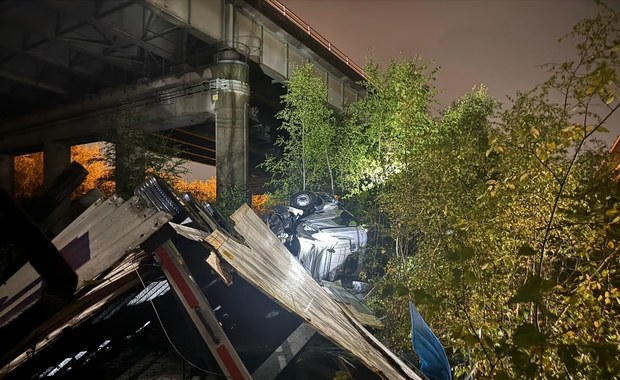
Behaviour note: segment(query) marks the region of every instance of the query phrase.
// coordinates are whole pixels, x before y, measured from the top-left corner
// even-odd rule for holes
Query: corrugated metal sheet
[[[52,242],[78,275],[78,290],[95,278],[99,283],[85,295],[71,304],[40,326],[17,347],[13,347],[6,355],[19,354],[19,350],[34,347],[38,349],[48,345],[60,335],[63,328],[74,326],[101,309],[113,297],[125,291],[135,284],[134,272],[144,254],[138,247],[142,243],[171,219],[171,214],[145,207],[138,197],[133,197],[126,201],[119,197],[114,196],[106,200],[98,200],[59,234]],[[18,317],[27,309],[38,302],[42,285],[38,272],[28,263],[0,287],[0,300],[4,297],[9,300],[1,305],[0,320],[7,322]],[[8,369],[20,364],[28,358],[27,353],[23,353],[12,361],[8,366]],[[55,328],[60,324],[62,328]]]
[[[206,239],[239,274],[267,295],[303,319],[321,334],[354,355],[371,370],[388,379],[423,379],[417,373],[367,331],[346,307],[341,308],[337,302],[312,278],[287,250],[259,217],[245,204],[231,216],[235,224],[235,228],[245,239],[247,245],[241,244],[220,231],[213,232]]]
[[[322,288],[328,292],[337,303],[338,303],[343,307],[347,308],[347,311],[354,315],[364,326],[380,329],[383,325],[380,320],[376,317],[368,307],[357,299],[352,293],[338,284],[333,282],[323,281],[322,284]]]
[[[145,253],[140,250],[125,257],[119,265],[101,279],[100,283],[85,294],[60,311],[42,325],[36,327],[31,334],[17,345],[6,352],[6,357],[14,357],[4,367],[0,368],[0,378],[7,374],[33,357],[33,353],[39,352],[62,336],[63,332],[72,329],[105,308],[111,300],[133,288],[140,282],[135,274],[140,262],[144,257]]]
[[[88,236],[89,261],[75,270],[78,275],[78,288],[91,279],[121,259],[126,253],[140,244],[170,220],[171,216],[164,212],[145,207],[139,198],[135,195],[126,201],[116,195],[106,200],[98,202],[90,207],[79,217],[60,233],[52,242],[60,250],[83,236]]]

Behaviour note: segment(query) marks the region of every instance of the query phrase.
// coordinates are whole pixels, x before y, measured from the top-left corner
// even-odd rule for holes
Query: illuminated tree
[[[87,144],[85,145],[77,145],[71,147],[71,160],[80,163],[88,171],[88,175],[81,185],[70,195],[73,199],[78,198],[86,194],[91,189],[97,188],[106,195],[111,195],[114,190],[114,184],[108,180],[110,169],[106,164],[102,152],[101,144]],[[33,197],[41,193],[43,186],[44,159],[42,151],[37,153],[23,155],[15,157],[14,163],[15,167],[15,193],[16,199],[23,199]]]
[[[173,186],[176,191],[180,192],[188,192],[192,194],[197,200],[201,202],[205,202],[214,203],[216,199],[216,177],[211,177],[210,179],[204,180],[196,180],[188,182],[180,179],[175,182]]]
[[[15,175],[15,198],[19,200],[32,197],[42,189],[43,185],[43,174],[44,170],[43,163],[43,153],[34,153],[32,154],[16,156],[14,161]]]
[[[508,109],[495,111],[494,100],[488,99],[482,90],[472,92],[445,111],[411,157],[411,164],[389,178],[379,197],[379,205],[389,218],[394,252],[372,298],[375,308],[386,316],[383,338],[398,351],[410,348],[410,321],[405,305],[411,298],[418,306],[449,352],[455,374],[497,379],[520,378],[610,379],[619,377],[620,319],[620,260],[618,254],[620,242],[620,191],[618,171],[610,161],[606,147],[594,139],[620,105],[616,97],[619,84],[620,21],[617,14],[602,3],[598,17],[578,23],[568,36],[577,40],[578,61],[546,66],[551,78],[528,93],[517,93]],[[562,101],[554,100],[559,92]]]
[[[329,189],[334,192],[334,175],[333,168],[337,147],[334,143],[336,134],[334,113],[327,101],[327,87],[325,81],[315,75],[314,67],[311,63],[296,68],[286,84],[287,92],[282,98],[283,109],[276,115],[282,122],[278,128],[283,134],[277,138],[275,145],[281,148],[280,156],[268,155],[261,165],[272,177],[268,185],[275,187],[275,197],[284,199],[293,192],[305,190],[322,191]]]

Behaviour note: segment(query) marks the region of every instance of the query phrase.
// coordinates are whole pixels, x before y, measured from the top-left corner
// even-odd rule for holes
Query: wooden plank
[[[280,346],[275,349],[272,353],[252,374],[253,379],[270,380],[274,380],[294,358],[315,334],[316,332],[311,326],[306,323],[302,323],[290,336],[286,338]]]
[[[117,267],[104,277],[100,283],[59,311],[50,319],[43,324],[33,329],[29,336],[19,342],[18,346],[12,347],[3,355],[2,360],[9,359],[10,361],[0,369],[0,379],[31,358],[35,354],[54,342],[59,338],[66,329],[71,329],[84,322],[107,306],[109,302],[133,288],[140,283],[136,274],[141,260],[145,257],[145,252],[137,251],[128,255]]]
[[[68,244],[85,236],[88,238],[88,262],[76,269],[78,276],[78,289],[103,271],[111,267],[116,263],[128,252],[138,246],[170,220],[171,216],[165,212],[145,207],[137,196],[133,196],[127,201],[123,201],[121,197],[113,196],[105,202],[99,203],[95,207],[87,209],[84,217],[80,217],[78,223],[72,223],[51,242],[60,250]]]
[[[235,229],[245,238],[247,245],[236,242],[221,231],[216,231],[207,237],[207,242],[212,245],[229,264],[244,278],[284,307],[301,317],[318,332],[355,356],[371,370],[386,379],[423,379],[417,373],[368,332],[349,312],[344,311],[332,297],[324,291],[321,287],[306,271],[302,266],[288,251],[266,225],[253,211],[249,206],[243,205],[230,217],[235,223]]]

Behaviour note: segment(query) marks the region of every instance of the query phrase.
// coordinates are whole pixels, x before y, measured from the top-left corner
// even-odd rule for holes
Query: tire
[[[317,195],[311,192],[303,191],[293,194],[290,198],[290,206],[306,211],[310,210],[314,208],[317,202]]]

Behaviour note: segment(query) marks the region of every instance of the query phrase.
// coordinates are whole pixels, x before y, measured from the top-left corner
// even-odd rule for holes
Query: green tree
[[[116,183],[116,192],[126,197],[131,196],[135,188],[149,175],[157,175],[172,184],[189,170],[183,165],[187,162],[179,156],[181,152],[179,145],[169,139],[165,131],[159,134],[149,134],[144,129],[144,112],[141,107],[120,110],[116,121],[118,125],[116,132],[108,138],[108,142],[103,149],[103,154],[109,167],[114,168],[113,174],[114,178],[106,178]]]
[[[315,75],[314,66],[309,63],[296,68],[286,84],[287,92],[282,98],[283,109],[277,114],[277,118],[282,122],[278,129],[282,133],[277,139],[275,144],[281,149],[281,156],[269,155],[261,165],[272,176],[272,180],[267,184],[275,187],[275,198],[285,197],[294,192],[305,190],[312,190],[316,191],[330,189],[334,192],[334,171],[335,147],[334,143],[336,133],[334,112],[327,102],[327,88],[325,82]]]
[[[447,110],[439,121],[436,135],[414,156],[414,170],[405,170],[389,179],[379,203],[390,219],[398,250],[387,267],[373,304],[387,314],[385,339],[395,348],[408,348],[409,321],[405,300],[413,299],[448,349],[456,374],[475,373],[481,378],[569,378],[608,379],[620,376],[617,358],[620,344],[620,283],[618,250],[620,230],[618,173],[603,145],[594,139],[619,106],[615,97],[618,87],[620,36],[618,15],[602,3],[598,17],[578,23],[568,36],[577,40],[578,61],[547,66],[551,79],[529,92],[516,94],[510,107],[498,113],[497,125],[487,123],[495,106],[481,91],[473,92]]]
[[[386,323],[390,326],[383,337],[389,343],[400,350],[410,349],[407,301],[411,299],[430,315],[441,310],[441,315],[448,312],[444,305],[459,296],[453,291],[462,285],[454,279],[470,278],[472,274],[470,269],[458,263],[463,259],[471,259],[472,251],[466,239],[471,225],[469,221],[478,201],[478,195],[484,192],[489,160],[486,156],[489,119],[497,106],[497,102],[486,94],[485,87],[473,91],[457,101],[435,120],[435,127],[418,149],[416,163],[389,178],[378,197],[380,208],[386,215],[391,226],[388,232],[393,239],[393,245],[386,248],[393,253],[385,275],[378,283],[382,290],[374,300],[374,306],[387,315]],[[433,324],[440,333],[454,321],[446,320],[446,324]]]
[[[331,152],[329,170],[321,178],[335,178],[371,228],[371,257],[387,263],[373,280],[375,289],[368,298],[375,309],[385,316],[381,338],[395,350],[410,351],[410,324],[406,301],[413,300],[446,347],[456,375],[482,378],[607,379],[620,377],[620,365],[616,359],[620,351],[620,258],[618,253],[620,242],[620,176],[604,145],[596,139],[619,106],[617,98],[620,70],[620,24],[617,12],[600,2],[600,14],[577,24],[565,38],[576,41],[577,61],[546,65],[550,79],[528,92],[516,94],[505,109],[482,88],[474,89],[437,115],[433,82],[436,71],[419,58],[391,60],[385,70],[371,61],[366,69],[365,97],[347,109],[331,135],[339,151],[312,147],[312,152]],[[283,128],[294,138],[282,142],[284,157],[270,162],[275,182],[282,177],[281,191],[302,190],[309,176],[304,165],[321,161],[306,158],[305,136],[310,125],[319,125],[326,96],[323,88],[308,86],[306,77],[288,90],[297,97],[286,99]],[[314,93],[320,101],[310,102]]]
[[[382,274],[386,262],[393,253],[392,249],[397,242],[402,243],[403,237],[390,233],[399,228],[399,220],[388,217],[389,210],[380,207],[382,198],[391,197],[395,199],[405,194],[396,208],[404,209],[402,204],[411,205],[411,194],[403,190],[412,186],[407,179],[409,174],[419,168],[420,163],[417,157],[433,139],[437,128],[434,113],[436,91],[434,85],[436,69],[430,66],[419,57],[391,59],[383,68],[370,58],[366,68],[366,80],[361,83],[365,90],[365,96],[345,110],[345,130],[338,134],[344,138],[340,143],[340,156],[343,162],[339,165],[343,186],[348,187],[342,194],[348,194],[348,207],[362,219],[369,232],[369,243],[365,254],[362,276],[368,279]],[[399,195],[390,191],[399,189],[398,181],[404,186]],[[406,249],[407,245],[399,244],[400,248]]]
[[[421,147],[432,137],[434,125],[431,108],[436,102],[435,98],[436,92],[433,85],[436,69],[430,68],[420,57],[410,58],[402,57],[398,59],[391,59],[384,69],[371,60],[367,64],[365,80],[362,84],[365,90],[365,96],[349,108],[347,127],[349,133],[343,135],[348,137],[352,135],[352,145],[342,141],[341,148],[348,152],[344,155],[343,160],[352,161],[347,172],[350,179],[346,184],[351,185],[358,184],[358,188],[350,189],[353,193],[382,185],[388,177],[417,165],[417,157]]]

